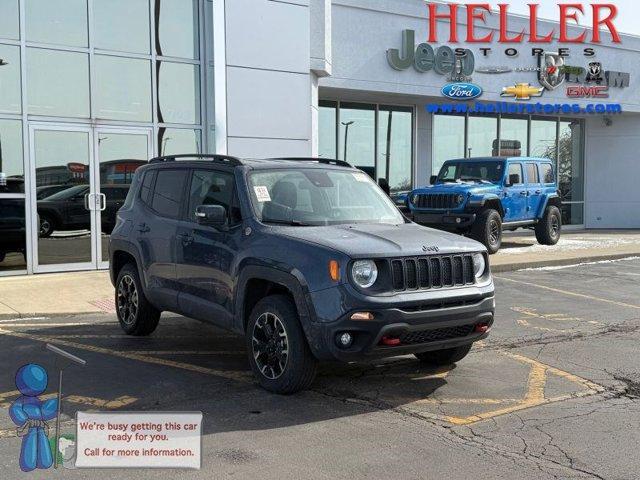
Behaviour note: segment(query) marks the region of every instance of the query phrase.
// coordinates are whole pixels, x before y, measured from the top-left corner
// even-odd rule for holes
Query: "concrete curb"
[[[0,313],[0,321],[5,320],[21,320],[33,318],[41,318],[45,317],[51,319],[58,318],[73,317],[81,315],[96,315],[98,314],[109,315],[109,313],[102,310],[97,310],[95,311],[69,312],[43,313]],[[0,322],[0,329],[2,328],[2,324]]]
[[[522,269],[537,268],[553,266],[561,266],[574,265],[582,263],[596,262],[610,260],[618,260],[628,258],[636,257],[640,256],[639,254],[629,253],[624,253],[622,254],[598,255],[576,258],[551,259],[549,260],[535,261],[514,263],[497,265],[491,265],[491,269],[492,273],[501,273],[517,271]]]

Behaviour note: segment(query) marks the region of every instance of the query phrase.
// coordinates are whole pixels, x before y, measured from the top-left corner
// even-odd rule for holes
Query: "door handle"
[[[147,223],[140,223],[138,226],[138,231],[142,233],[145,233],[150,231],[150,227],[145,224]]]
[[[535,193],[537,195],[541,194],[541,190],[535,190],[534,194]]]
[[[102,193],[101,193],[99,194],[98,195],[99,201],[99,205],[100,211],[104,211],[106,208],[106,195]]]
[[[89,201],[89,197],[90,199],[91,194],[88,193],[84,195],[84,206],[85,210],[90,210]]]
[[[528,194],[528,192],[526,191],[520,191],[520,195],[523,196],[527,196]]]

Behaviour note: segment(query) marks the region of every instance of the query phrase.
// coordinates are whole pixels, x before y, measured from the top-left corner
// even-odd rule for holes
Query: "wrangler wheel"
[[[479,214],[471,228],[471,237],[483,244],[487,249],[490,254],[494,254],[500,249],[502,237],[502,220],[499,212],[493,209],[487,209]]]
[[[555,206],[549,206],[545,209],[545,213],[535,227],[535,234],[538,242],[543,245],[554,245],[558,243],[561,233],[561,223],[562,223],[560,210]]]

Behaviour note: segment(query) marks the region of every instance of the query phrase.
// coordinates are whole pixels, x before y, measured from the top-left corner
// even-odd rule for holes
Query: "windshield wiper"
[[[289,220],[269,219],[262,219],[263,223],[294,226],[313,226],[313,225],[303,222],[296,220]]]

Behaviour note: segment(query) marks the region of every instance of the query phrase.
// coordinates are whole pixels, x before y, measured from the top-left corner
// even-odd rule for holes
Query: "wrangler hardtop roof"
[[[148,165],[162,165],[171,164],[178,162],[187,164],[208,165],[214,165],[230,167],[235,167],[246,166],[252,169],[293,168],[299,167],[310,168],[334,168],[341,169],[345,168],[354,169],[351,165],[345,161],[325,158],[311,157],[290,157],[259,159],[241,159],[234,156],[215,154],[177,154],[175,155],[166,155],[154,158],[150,160]]]
[[[462,162],[485,161],[521,161],[552,162],[550,159],[542,157],[535,157],[521,156],[517,157],[513,156],[490,156],[486,157],[474,157],[464,158],[448,159],[443,163],[452,162]]]

